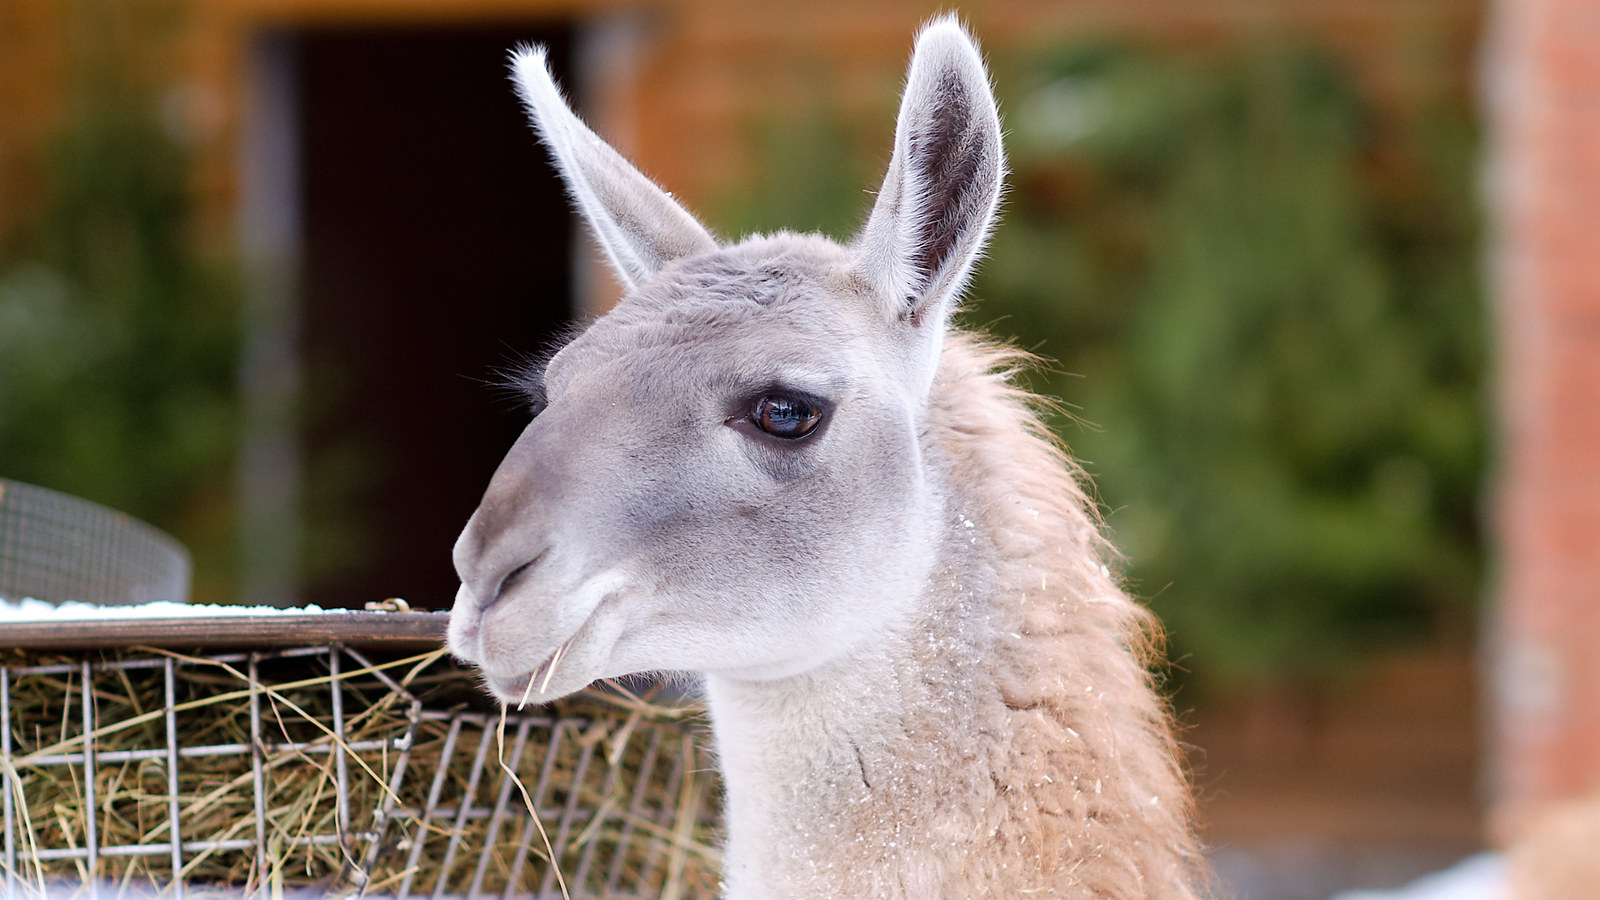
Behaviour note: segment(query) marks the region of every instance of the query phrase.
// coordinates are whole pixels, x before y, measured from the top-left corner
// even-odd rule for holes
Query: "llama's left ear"
[[[705,228],[670,196],[585,125],[566,103],[547,68],[544,47],[524,47],[513,53],[511,62],[515,84],[539,133],[547,145],[575,203],[629,291],[650,280],[663,265],[672,260],[715,250],[717,245]]]
[[[981,254],[997,212],[1004,170],[1000,125],[995,101],[979,50],[952,15],[931,22],[917,38],[898,119],[892,158],[875,206],[857,245],[862,274],[873,284],[889,315],[937,337]]]

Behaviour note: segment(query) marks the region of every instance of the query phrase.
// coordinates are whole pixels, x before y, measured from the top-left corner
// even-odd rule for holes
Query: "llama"
[[[449,644],[505,703],[549,701],[603,678],[655,670],[701,675],[726,794],[725,894],[729,899],[998,897],[1196,898],[1203,878],[1170,722],[1148,674],[1154,624],[1118,587],[1081,476],[1040,423],[1034,398],[1009,382],[1020,357],[949,322],[996,215],[1004,169],[998,113],[979,51],[953,17],[933,21],[917,37],[887,173],[863,231],[851,244],[786,232],[725,244],[593,133],[567,108],[537,48],[517,52],[512,63],[519,91],[573,198],[626,287],[624,299],[526,378],[536,416],[504,459],[453,551],[462,584],[451,615]]]

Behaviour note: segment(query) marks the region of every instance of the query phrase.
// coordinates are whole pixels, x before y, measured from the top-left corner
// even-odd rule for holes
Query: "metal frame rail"
[[[424,890],[436,900],[561,897],[538,834],[541,826],[554,847],[571,897],[636,897],[676,878],[662,870],[676,854],[670,845],[680,796],[693,805],[696,818],[711,815],[714,780],[700,769],[690,731],[672,722],[599,727],[593,718],[510,713],[505,720],[505,763],[522,776],[539,821],[528,815],[514,779],[503,777],[495,746],[500,717],[482,712],[427,708],[386,670],[352,647],[331,644],[269,652],[216,654],[197,659],[153,651],[128,658],[0,667],[0,887],[5,898],[78,896],[94,898],[116,889],[104,882],[105,863],[118,857],[165,857],[175,877],[158,888],[163,896],[264,890],[261,878],[290,847],[338,845],[347,862],[342,878],[356,892],[408,900]],[[237,757],[251,784],[252,806],[236,837],[204,839],[186,832],[185,806],[197,799],[179,792],[185,762],[220,756]],[[186,739],[179,724],[186,710],[179,691],[187,670],[220,664],[243,674],[250,740],[196,742]],[[287,752],[307,761],[332,757],[336,809],[332,829],[304,833],[274,829],[269,799],[273,761]],[[133,842],[108,840],[101,825],[111,798],[96,798],[97,772],[130,762],[163,767],[166,821]],[[161,678],[161,741],[153,746],[109,749],[102,737],[113,723],[99,721],[95,680],[110,673]],[[311,656],[325,668],[331,726],[311,739],[290,740],[272,684],[261,680],[263,663]],[[39,675],[62,680],[61,716],[81,723],[80,739],[59,753],[21,752],[12,702],[18,680]],[[65,766],[88,814],[80,835],[42,847],[25,826],[29,773]],[[375,680],[404,704],[400,731],[373,739],[346,732],[353,712],[347,695],[354,678]],[[253,885],[191,884],[191,869],[199,857],[225,851],[253,854]],[[352,779],[373,779],[372,767],[352,773],[352,762],[362,755],[380,758],[387,770],[377,808],[358,809],[352,803]],[[421,728],[443,730],[443,746],[429,773],[420,770],[412,753]],[[517,834],[508,874],[490,880],[492,853],[506,854],[504,835]],[[441,841],[445,849],[430,886],[417,877],[426,853],[436,859]],[[613,847],[641,846],[637,852],[598,853],[601,841],[590,839],[604,827]],[[407,786],[420,795],[420,778],[428,781],[425,803],[401,804]],[[463,836],[485,818],[487,839],[476,848]],[[381,885],[370,880],[402,854],[405,863]],[[631,743],[633,768],[619,766],[617,742]],[[60,876],[64,860],[81,876],[72,883]],[[465,785],[460,784],[462,754],[471,754]]]

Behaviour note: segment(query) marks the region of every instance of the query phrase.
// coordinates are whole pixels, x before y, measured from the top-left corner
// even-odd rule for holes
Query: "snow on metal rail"
[[[135,884],[175,896],[300,887],[403,898],[555,897],[557,882],[538,832],[545,831],[572,897],[715,896],[716,880],[714,779],[682,714],[653,715],[649,703],[588,699],[571,706],[505,714],[503,747],[495,740],[503,715],[480,704],[473,675],[455,667],[440,649],[405,655],[428,641],[416,632],[370,636],[368,648],[300,632],[301,645],[241,652],[187,653],[153,647],[106,650],[122,641],[102,640],[75,654],[12,651],[0,657],[0,791],[4,836],[0,859],[5,897],[115,895]],[[529,789],[534,817],[499,763],[500,755]],[[14,646],[15,623],[2,623],[0,646]],[[351,614],[322,616],[322,625],[360,620]],[[164,646],[192,646],[188,633]],[[223,622],[209,626],[244,640]]]

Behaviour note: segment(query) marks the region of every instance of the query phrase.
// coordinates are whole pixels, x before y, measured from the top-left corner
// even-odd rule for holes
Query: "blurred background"
[[[1056,427],[1092,474],[1133,590],[1167,622],[1173,664],[1163,675],[1185,728],[1208,845],[1224,881],[1242,899],[1324,898],[1342,889],[1392,886],[1513,837],[1549,803],[1600,789],[1600,664],[1585,649],[1600,636],[1600,271],[1590,262],[1600,190],[1600,12],[1582,0],[996,0],[959,6],[989,55],[1008,131],[1011,192],[964,318],[1041,355],[1034,387],[1063,400]],[[0,6],[0,474],[102,502],[170,530],[194,551],[196,601],[349,606],[398,595],[420,608],[448,608],[456,584],[447,551],[527,413],[495,386],[501,372],[614,301],[617,290],[574,221],[506,82],[504,58],[517,42],[543,42],[585,117],[724,236],[785,226],[851,235],[887,160],[898,87],[916,25],[947,6],[907,0],[767,4],[698,0],[9,0]]]

